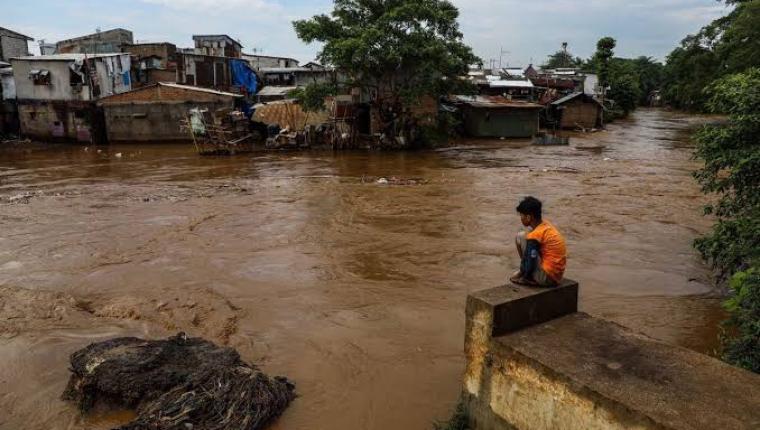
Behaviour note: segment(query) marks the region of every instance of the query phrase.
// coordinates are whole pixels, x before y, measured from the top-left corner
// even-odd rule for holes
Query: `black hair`
[[[535,219],[540,220],[542,219],[542,202],[539,200],[531,196],[524,198],[516,208],[517,212],[523,214],[528,215],[532,215]]]

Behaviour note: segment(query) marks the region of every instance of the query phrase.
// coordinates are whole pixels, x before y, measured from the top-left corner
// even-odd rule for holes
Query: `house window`
[[[80,86],[84,84],[84,75],[82,74],[77,73],[72,70],[70,70],[70,85],[73,86]]]
[[[51,85],[50,74],[49,70],[39,70],[35,69],[30,71],[29,78],[33,81],[34,85]]]

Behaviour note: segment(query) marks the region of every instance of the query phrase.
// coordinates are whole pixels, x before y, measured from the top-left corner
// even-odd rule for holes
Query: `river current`
[[[299,397],[274,425],[274,429],[425,429],[449,414],[458,398],[463,367],[464,305],[468,293],[502,284],[518,264],[513,238],[521,224],[514,208],[522,196],[533,195],[545,201],[546,216],[566,235],[569,249],[568,277],[581,282],[580,309],[659,339],[709,354],[717,347],[718,325],[723,316],[710,273],[691,246],[694,239],[708,230],[712,220],[701,215],[706,200],[691,175],[697,166],[688,134],[705,119],[659,110],[641,110],[603,132],[574,136],[569,147],[536,147],[526,141],[476,140],[433,151],[264,153],[226,158],[201,158],[187,145],[123,145],[102,147],[32,144],[0,146],[0,405],[0,429],[101,429],[129,420],[129,412],[100,411],[95,417],[82,418],[74,406],[58,400],[67,380],[68,355],[92,342],[118,336],[164,337],[182,331],[234,347],[271,375],[285,375],[296,382]]]

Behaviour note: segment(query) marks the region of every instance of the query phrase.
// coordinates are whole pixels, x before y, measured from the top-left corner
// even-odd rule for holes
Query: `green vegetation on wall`
[[[745,72],[726,76],[707,87],[705,94],[709,96],[704,106],[712,112],[728,114],[728,123],[704,127],[697,135],[697,157],[705,161],[705,166],[695,174],[705,193],[718,194],[718,202],[706,208],[707,212],[717,215],[718,220],[711,233],[696,242],[697,249],[708,259],[723,278],[730,278],[731,297],[725,305],[730,314],[727,334],[724,339],[724,358],[730,362],[756,372],[760,372],[760,88],[760,68],[752,68]]]

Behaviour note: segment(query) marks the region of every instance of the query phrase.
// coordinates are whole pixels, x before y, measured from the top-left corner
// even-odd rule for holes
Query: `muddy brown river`
[[[432,420],[446,418],[458,398],[463,364],[464,303],[469,292],[499,285],[518,264],[512,239],[520,224],[514,210],[520,196],[531,194],[545,200],[546,214],[566,235],[570,251],[567,276],[581,282],[581,309],[660,339],[710,354],[715,349],[722,312],[708,273],[690,243],[712,223],[701,215],[705,200],[690,174],[696,168],[688,135],[703,119],[657,110],[640,110],[629,120],[613,124],[606,132],[574,137],[569,147],[536,147],[520,141],[467,141],[442,150],[406,153],[356,152],[267,153],[227,158],[199,158],[190,146],[111,146],[102,148],[29,144],[0,147],[0,429],[102,429],[130,419],[129,413],[103,411],[85,420],[73,406],[58,400],[68,378],[68,355],[89,343],[116,336],[164,337],[182,331],[234,347],[271,375],[285,375],[296,382],[299,396],[273,429],[430,429]],[[417,185],[378,185],[377,177],[418,178]]]

